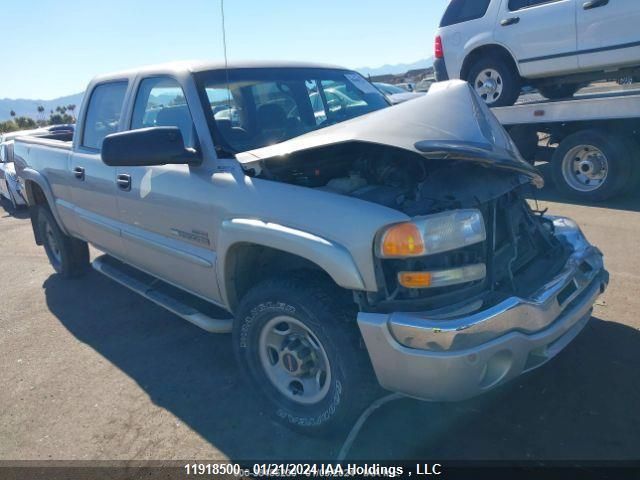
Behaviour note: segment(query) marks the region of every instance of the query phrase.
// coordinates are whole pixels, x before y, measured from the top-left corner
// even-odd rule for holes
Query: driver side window
[[[151,127],[172,126],[180,129],[186,147],[197,148],[197,142],[193,120],[187,104],[183,90],[175,79],[167,77],[158,77],[142,80],[136,98],[131,124],[131,130]]]

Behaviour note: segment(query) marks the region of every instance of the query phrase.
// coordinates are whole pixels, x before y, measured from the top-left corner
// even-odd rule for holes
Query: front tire
[[[537,87],[539,91],[546,99],[557,100],[566,98],[570,98],[580,89],[580,85],[576,84],[561,84],[557,85],[551,85]]]
[[[625,190],[632,178],[632,165],[635,154],[632,149],[632,143],[620,136],[596,130],[587,130],[572,134],[563,140],[553,155],[552,164],[552,173],[554,182],[559,191],[566,196],[578,200],[596,202],[604,201],[621,193]]]
[[[360,335],[355,321],[355,310],[343,296],[344,292],[332,286],[329,281],[313,278],[311,274],[283,278],[272,278],[257,285],[243,298],[237,311],[233,334],[234,351],[243,373],[251,386],[266,399],[270,415],[285,426],[309,435],[322,435],[333,434],[348,426],[367,405],[376,389],[372,371],[366,351],[360,347]]]
[[[499,57],[492,56],[478,59],[470,68],[467,80],[474,89],[489,107],[494,107],[509,106],[514,104],[520,95],[521,89],[521,81],[518,72],[507,61]]]
[[[38,206],[36,214],[37,224],[39,235],[42,240],[46,253],[52,266],[56,272],[64,277],[69,278],[80,276],[86,272],[89,266],[89,250],[86,242],[71,237],[64,234],[59,227],[55,219],[49,209],[44,206]]]

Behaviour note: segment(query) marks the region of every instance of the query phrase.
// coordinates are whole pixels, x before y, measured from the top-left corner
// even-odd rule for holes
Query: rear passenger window
[[[446,10],[440,25],[440,27],[444,27],[456,24],[481,18],[485,15],[492,0],[452,0]]]
[[[82,146],[100,151],[104,138],[108,135],[117,131],[127,87],[127,82],[115,82],[98,85],[92,92],[84,126]]]
[[[131,125],[132,130],[143,128],[166,126],[178,127],[181,131],[183,138],[186,147],[196,147],[196,139],[192,117],[188,108],[183,90],[176,80],[166,77],[157,77],[143,80],[140,85],[135,103]]]
[[[560,0],[509,0],[508,7],[510,11],[515,11],[523,9],[529,7],[531,7],[543,4],[552,3],[559,1]]]

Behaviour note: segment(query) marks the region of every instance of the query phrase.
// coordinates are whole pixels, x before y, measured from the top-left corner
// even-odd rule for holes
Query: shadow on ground
[[[622,325],[594,319],[569,348],[548,365],[493,393],[471,401],[448,405],[430,404],[404,399],[386,405],[372,416],[357,439],[348,458],[376,460],[421,458],[454,459],[606,459],[640,459],[637,433],[640,429],[640,332]],[[263,414],[255,394],[240,381],[228,336],[211,336],[94,272],[80,280],[65,280],[55,274],[44,282],[47,303],[51,311],[70,332],[132,378],[156,404],[168,410],[231,459],[289,459],[326,460],[335,458],[344,439],[324,440],[311,439],[292,433],[267,419]]]
[[[20,219],[25,219],[29,218],[29,212],[27,208],[23,207],[17,208],[19,209],[14,209],[9,201],[5,197],[0,196],[0,218],[12,217]]]

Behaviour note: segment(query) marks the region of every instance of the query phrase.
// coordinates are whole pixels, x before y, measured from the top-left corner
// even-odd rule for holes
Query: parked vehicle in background
[[[24,193],[24,188],[16,171],[16,165],[14,161],[14,140],[19,137],[24,136],[29,136],[48,135],[54,127],[46,127],[19,131],[0,134],[0,194],[10,201],[14,209],[26,205]],[[66,131],[72,130],[72,126],[61,126]]]
[[[507,106],[515,103],[524,84],[532,84],[548,99],[570,98],[578,89],[580,84],[611,77],[611,70],[618,70],[620,76],[636,76],[640,62],[640,35],[637,27],[640,22],[640,2],[632,0],[451,0],[442,19],[435,41],[435,63],[436,77],[439,81],[457,78],[467,80],[489,106]]]
[[[9,199],[15,208],[26,205],[25,188],[24,181],[20,175],[20,171],[24,166],[18,157],[18,163],[14,154],[14,145],[15,139],[22,137],[44,137],[63,140],[70,139],[73,134],[75,125],[71,124],[65,124],[63,125],[56,125],[12,132],[0,134],[0,149],[6,144],[3,154],[5,159],[3,169],[5,173],[0,173],[6,180],[0,179],[0,191],[2,195]]]
[[[13,158],[13,152],[14,140],[10,140],[0,143],[0,194],[11,202],[13,208],[16,209],[21,206],[26,205],[21,185],[16,174]]]
[[[414,92],[415,90],[415,84],[410,82],[405,82],[401,83],[395,84],[399,87],[409,92]]]
[[[589,244],[574,221],[531,210],[524,196],[543,182],[538,171],[524,160],[492,113],[465,81],[442,84],[423,97],[391,107],[383,95],[360,74],[340,68],[305,64],[185,64],[153,67],[98,77],[89,85],[73,142],[26,136],[15,141],[15,156],[21,158],[35,239],[43,247],[54,269],[65,278],[82,274],[89,265],[88,242],[108,254],[92,262],[95,269],[198,326],[215,333],[232,332],[231,342],[243,375],[277,420],[307,433],[322,433],[341,428],[366,407],[380,387],[434,401],[456,401],[479,395],[546,363],[566,347],[588,323],[594,302],[609,284],[601,252]],[[239,112],[237,125],[214,114],[217,101]],[[146,122],[160,92],[174,99],[153,115],[153,123]],[[347,95],[332,105],[327,91]]]
[[[432,84],[436,81],[434,77],[428,77],[430,78],[425,78],[416,84],[415,91],[418,92],[428,92]]]
[[[523,156],[532,163],[538,160],[550,160],[552,177],[557,188],[564,196],[581,201],[598,202],[632,191],[640,186],[640,95],[635,90],[619,90],[582,94],[578,97],[561,101],[528,101],[514,106],[493,108],[493,112],[509,133]],[[540,138],[546,138],[548,146],[540,146]]]
[[[640,78],[635,76],[629,75],[624,75],[626,76],[622,76],[617,79],[617,83],[620,85],[630,85],[636,83],[637,83]]]
[[[376,86],[389,100],[393,104],[402,103],[406,101],[421,97],[425,93],[413,92],[409,92],[397,86],[391,84],[378,82],[373,82],[374,86]]]

